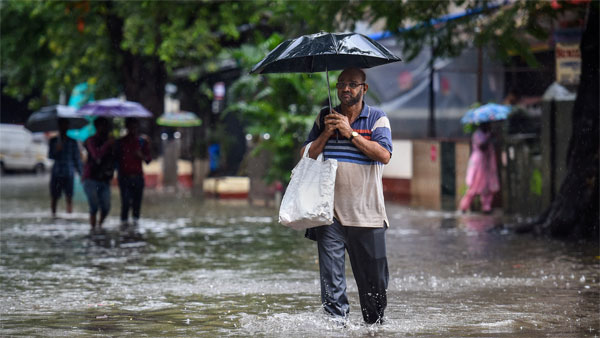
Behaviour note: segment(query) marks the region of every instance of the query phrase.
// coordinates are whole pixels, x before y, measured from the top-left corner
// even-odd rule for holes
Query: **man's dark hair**
[[[136,118],[130,117],[129,117],[125,119],[125,126],[126,128],[130,128],[132,126],[139,124],[139,122]]]
[[[109,124],[109,120],[105,117],[99,117],[94,120],[94,125],[97,129],[98,128],[102,126],[108,126]]]
[[[355,71],[359,72],[359,73],[361,77],[361,80],[364,84],[366,81],[366,74],[362,69],[358,68],[346,68],[342,73],[346,71],[350,72],[351,71]]]
[[[361,75],[362,81],[363,83],[366,82],[366,74],[362,69],[358,69],[358,70]]]

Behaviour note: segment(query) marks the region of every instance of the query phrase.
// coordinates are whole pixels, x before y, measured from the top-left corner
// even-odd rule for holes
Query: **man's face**
[[[103,120],[94,125],[96,126],[97,133],[100,135],[107,135],[110,131],[111,127],[111,123],[107,120]]]
[[[367,89],[367,85],[363,82],[361,74],[359,72],[349,71],[344,71],[338,79],[337,87],[337,91],[338,97],[343,104],[348,106],[352,106],[362,102],[363,96]],[[351,83],[358,84],[355,88],[351,88]]]
[[[131,121],[127,123],[126,122],[126,127],[128,131],[128,133],[135,134],[138,132],[139,128],[139,123],[136,121]]]

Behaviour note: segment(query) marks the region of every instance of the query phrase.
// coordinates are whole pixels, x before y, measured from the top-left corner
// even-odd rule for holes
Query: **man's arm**
[[[322,152],[326,144],[330,137],[334,134],[335,130],[333,126],[325,124],[324,128],[321,132],[317,138],[312,141],[309,151],[309,158],[316,159],[318,155]],[[304,155],[305,147],[302,147],[300,154],[302,156]],[[311,132],[311,133],[315,133],[316,124]]]
[[[87,149],[88,151],[88,156],[92,158],[96,163],[100,163],[101,159],[108,153],[112,151],[112,147],[115,141],[113,137],[109,136],[109,137],[102,145],[98,145],[94,143],[91,138],[85,141],[88,143]]]
[[[373,160],[380,162],[384,164],[388,164],[391,158],[391,153],[377,142],[375,141],[368,140],[360,135],[353,138],[351,142],[364,154]],[[351,137],[348,134],[347,138]]]
[[[140,138],[142,140],[141,145],[141,159],[147,164],[151,162],[152,158],[151,159],[150,142],[149,137],[145,135],[141,135]]]
[[[55,151],[56,143],[56,138],[52,138],[51,140],[50,138],[48,149],[48,158],[53,160],[56,159],[56,149]]]
[[[330,131],[327,127],[319,136],[319,137],[312,142],[310,146],[309,152],[308,154],[311,159],[316,159],[323,150],[326,144],[329,139],[333,134],[335,129]],[[305,147],[302,147],[301,152],[302,157],[304,153]]]

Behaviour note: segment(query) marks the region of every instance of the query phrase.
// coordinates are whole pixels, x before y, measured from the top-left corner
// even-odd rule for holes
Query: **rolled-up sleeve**
[[[393,150],[392,145],[392,138],[390,125],[389,120],[386,116],[381,116],[375,123],[372,129],[371,140],[376,142],[389,151],[391,156]]]

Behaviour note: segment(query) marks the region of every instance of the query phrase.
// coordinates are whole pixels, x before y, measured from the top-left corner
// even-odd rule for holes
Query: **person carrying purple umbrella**
[[[112,124],[110,120],[104,117],[99,117],[94,120],[94,125],[96,129],[96,134],[86,140],[84,144],[88,154],[88,157],[84,169],[83,178],[82,176],[84,190],[88,199],[90,218],[91,231],[100,230],[102,225],[110,210],[110,182],[113,177],[115,166],[114,149],[115,139],[110,133]],[[97,219],[98,209],[101,217]]]
[[[150,143],[147,135],[139,135],[139,121],[135,118],[126,118],[125,125],[128,133],[117,141],[116,152],[116,156],[118,164],[118,178],[121,200],[121,229],[126,229],[128,225],[129,211],[131,209],[132,215],[133,227],[137,226],[139,220],[144,187],[145,183],[144,178],[142,162],[148,163],[152,160],[150,152]]]
[[[490,122],[482,123],[472,135],[472,152],[469,159],[466,177],[467,191],[461,200],[459,207],[462,212],[466,212],[470,207],[472,201],[476,194],[480,196],[483,212],[488,213],[492,212],[492,204],[494,195],[499,189],[499,184],[497,172],[496,158],[494,146],[492,142],[492,136],[490,128]]]

